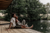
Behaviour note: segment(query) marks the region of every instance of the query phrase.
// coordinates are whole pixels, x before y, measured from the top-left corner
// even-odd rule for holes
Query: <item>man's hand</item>
[[[11,29],[6,29],[7,31]]]

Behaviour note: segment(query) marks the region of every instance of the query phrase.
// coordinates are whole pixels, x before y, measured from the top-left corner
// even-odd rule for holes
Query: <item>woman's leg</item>
[[[20,27],[23,28],[28,29],[33,28],[33,24],[31,27],[27,27],[24,25]]]

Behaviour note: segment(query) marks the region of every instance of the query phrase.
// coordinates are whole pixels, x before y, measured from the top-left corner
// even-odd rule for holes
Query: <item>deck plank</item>
[[[1,25],[0,26],[0,33],[1,33]],[[0,23],[1,24],[1,20]]]
[[[16,33],[12,30],[8,30],[8,33]]]
[[[32,33],[42,33],[31,29],[23,29],[26,31]]]
[[[5,26],[1,26],[2,28],[2,33],[8,33],[6,30]]]
[[[16,29],[23,33],[29,33],[31,32],[27,32],[23,29]]]
[[[6,23],[10,23],[11,22],[4,21],[0,21],[0,24]]]
[[[18,30],[19,29],[14,29],[13,28],[14,32],[19,33],[23,33]]]
[[[0,33],[1,33],[1,25],[0,27]]]
[[[16,33],[12,30],[14,29],[10,29],[9,31],[8,29],[8,33]],[[6,25],[6,28],[10,27],[8,26],[10,25]]]

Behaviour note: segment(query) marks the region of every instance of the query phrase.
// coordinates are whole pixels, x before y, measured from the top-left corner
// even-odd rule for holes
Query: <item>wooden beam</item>
[[[0,0],[0,9],[7,9],[8,7],[12,1],[13,0]]]

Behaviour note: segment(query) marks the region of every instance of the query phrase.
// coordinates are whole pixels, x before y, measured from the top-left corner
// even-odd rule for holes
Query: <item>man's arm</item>
[[[12,23],[10,21],[9,30],[11,27]]]
[[[11,22],[8,29],[5,30],[9,30],[11,27],[12,23]]]

